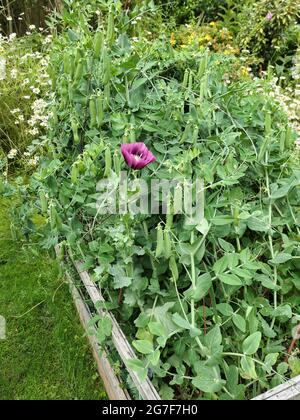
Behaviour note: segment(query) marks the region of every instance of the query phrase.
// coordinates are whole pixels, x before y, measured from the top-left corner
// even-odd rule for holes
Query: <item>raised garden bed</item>
[[[109,357],[97,339],[97,332],[95,327],[91,325],[93,319],[93,315],[80,289],[89,296],[95,308],[99,302],[103,302],[104,299],[99,289],[95,285],[87,271],[83,269],[82,262],[73,260],[70,254],[68,259],[73,265],[81,280],[81,284],[76,284],[65,264],[63,264],[72,297],[83,327],[87,334],[97,367],[104,384],[109,400],[130,400],[131,396],[121,378],[116,373]],[[127,371],[133,382],[142,400],[160,400],[160,396],[148,377],[144,382],[140,380],[136,372],[135,372],[127,366],[127,361],[136,357],[135,353],[124,334],[113,314],[108,311],[99,308],[94,310],[101,318],[109,316],[112,323],[112,341],[119,355],[121,362]],[[300,375],[260,395],[252,400],[300,400]],[[59,254],[59,248],[57,247],[57,254]]]

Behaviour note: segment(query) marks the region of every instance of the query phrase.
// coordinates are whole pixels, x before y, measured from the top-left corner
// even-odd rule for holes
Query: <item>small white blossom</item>
[[[8,159],[14,159],[17,155],[18,152],[17,149],[11,149],[7,156]]]

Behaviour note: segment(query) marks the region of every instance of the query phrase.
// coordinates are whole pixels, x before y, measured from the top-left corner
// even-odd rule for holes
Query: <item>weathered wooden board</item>
[[[270,390],[265,393],[260,395],[253,400],[299,400],[300,402],[300,376],[298,376],[294,378],[281,385]]]
[[[122,389],[122,383],[116,375],[107,357],[106,353],[102,351],[96,338],[96,328],[88,326],[92,316],[88,307],[82,298],[68,271],[65,271],[65,275],[69,285],[69,289],[79,316],[81,322],[84,329],[87,333],[87,335],[99,373],[103,381],[105,389],[110,400],[129,400],[131,399],[128,393],[125,389]],[[56,253],[59,254],[59,247],[56,248]]]
[[[141,382],[138,374],[128,367],[126,362],[130,359],[136,358],[135,353],[125,336],[114,316],[109,312],[97,307],[97,311],[100,316],[109,316],[112,323],[112,339],[116,349],[119,354],[121,359],[125,364],[128,372],[134,384],[141,396],[145,400],[160,400],[160,397],[149,378]],[[73,261],[75,266],[86,289],[92,301],[95,305],[99,302],[104,300],[99,288],[95,285],[87,271],[82,268],[82,263],[77,261]]]

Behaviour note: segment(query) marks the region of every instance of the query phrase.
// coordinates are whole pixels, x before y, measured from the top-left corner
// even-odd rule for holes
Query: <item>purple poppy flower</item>
[[[266,16],[266,19],[269,21],[271,21],[273,17],[273,13],[269,11]]]
[[[156,160],[156,158],[148,149],[144,143],[138,142],[139,143],[123,144],[121,146],[121,151],[125,160],[129,167],[136,169],[141,169],[148,165]]]

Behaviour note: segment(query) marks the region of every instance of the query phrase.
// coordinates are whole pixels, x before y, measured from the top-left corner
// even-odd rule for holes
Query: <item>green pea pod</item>
[[[183,197],[183,192],[181,187],[179,186],[174,188],[174,205],[173,203],[174,210],[174,214],[177,214],[181,212],[182,211]]]
[[[115,152],[114,155],[113,159],[114,163],[114,170],[117,175],[119,175],[121,171],[121,162],[120,158],[119,153]]]
[[[188,85],[189,89],[189,91],[192,91],[193,89],[193,82],[194,80],[192,72],[190,72]]]
[[[106,49],[104,53],[103,64],[103,84],[106,85],[108,84],[111,78],[111,59]]]
[[[171,229],[173,225],[173,219],[174,215],[173,214],[172,201],[171,197],[169,197],[168,202],[167,208],[166,225],[166,229]]]
[[[156,258],[159,258],[163,252],[164,248],[164,236],[162,228],[160,224],[159,224],[157,228],[157,241],[156,252],[155,254]]]
[[[172,274],[173,279],[176,283],[179,277],[178,269],[175,257],[173,256],[172,255],[169,261],[169,267]]]
[[[71,171],[71,180],[72,184],[76,185],[78,181],[79,169],[77,164],[73,164]]]
[[[111,173],[112,163],[112,161],[111,152],[109,148],[106,148],[105,153],[105,168],[104,177],[109,177]]]
[[[271,134],[272,118],[270,113],[267,113],[265,117],[265,135],[267,136]]]
[[[97,123],[100,128],[102,124],[104,119],[103,99],[103,97],[102,96],[98,96],[96,100],[97,104]]]
[[[103,35],[102,31],[98,30],[95,35],[94,42],[94,55],[96,59],[99,59],[101,55],[103,43]]]
[[[270,136],[266,136],[262,143],[259,153],[258,157],[258,161],[260,162],[264,159],[266,151],[267,151],[269,144],[270,140]]]
[[[71,64],[70,57],[68,53],[65,53],[63,57],[64,72],[68,75],[72,74],[71,73]]]
[[[112,11],[110,11],[109,14],[108,18],[107,31],[107,41],[109,46],[111,46],[113,44],[115,35],[114,26],[114,15]]]
[[[89,103],[90,117],[90,127],[92,128],[96,126],[97,124],[97,113],[96,104],[94,98],[91,98]]]
[[[43,214],[47,213],[48,205],[47,199],[46,196],[45,191],[41,189],[40,191],[39,189],[39,195],[41,206],[41,210]]]
[[[182,85],[183,89],[187,89],[189,81],[189,71],[187,68],[185,71],[183,80]]]
[[[207,69],[208,63],[208,52],[206,51],[205,55],[201,58],[199,63],[198,74],[197,73],[198,78],[202,78],[204,75]]]
[[[104,94],[103,109],[106,110],[109,108],[110,104],[110,83],[109,83],[105,86],[104,90]]]
[[[84,68],[84,64],[82,59],[80,59],[76,68],[74,79],[74,82],[77,83],[80,81],[83,76]]]
[[[169,259],[171,257],[172,253],[172,245],[171,243],[169,230],[164,230],[164,252],[166,259]]]
[[[287,126],[286,130],[285,145],[287,149],[288,149],[294,146],[294,142],[292,130],[290,126]]]
[[[285,139],[286,141],[286,131],[284,130],[282,130],[280,138],[280,152],[283,153],[285,149],[286,144]]]
[[[55,229],[57,226],[57,213],[54,205],[52,204],[50,208],[50,224],[52,229]]]
[[[73,134],[74,142],[75,144],[79,144],[80,142],[80,138],[79,134],[78,123],[77,121],[73,119],[71,123],[72,130]]]

